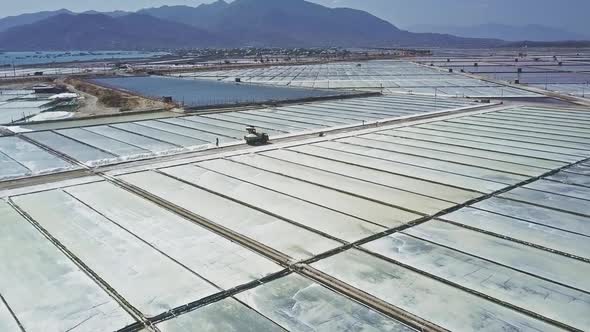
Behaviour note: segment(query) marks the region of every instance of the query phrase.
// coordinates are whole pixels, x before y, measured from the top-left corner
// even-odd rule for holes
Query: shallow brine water
[[[192,107],[241,103],[251,103],[271,101],[290,100],[337,95],[342,93],[330,91],[266,86],[235,83],[225,83],[207,80],[186,79],[151,76],[143,77],[108,78],[92,80],[96,83],[114,88],[130,91],[145,96],[159,98],[166,96],[172,97],[174,101]]]

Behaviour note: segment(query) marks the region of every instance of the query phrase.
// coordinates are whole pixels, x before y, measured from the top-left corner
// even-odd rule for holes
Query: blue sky
[[[516,25],[535,24],[541,24],[586,34],[590,34],[590,20],[587,15],[590,11],[590,0],[311,0],[314,2],[333,7],[348,7],[366,10],[403,28],[420,24],[447,25],[470,25],[482,23],[496,23]],[[3,4],[1,14],[3,16],[43,10],[50,10],[65,8],[75,11],[82,11],[91,9],[105,11],[118,9],[125,10],[134,10],[142,8],[176,4],[195,5],[213,0],[68,0],[0,0]]]

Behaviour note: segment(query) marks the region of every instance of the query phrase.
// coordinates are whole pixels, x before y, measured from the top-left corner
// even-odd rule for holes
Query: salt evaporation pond
[[[145,76],[143,77],[124,77],[93,79],[95,83],[113,88],[125,90],[145,96],[160,98],[164,96],[170,96],[175,101],[191,107],[226,104],[289,100],[295,100],[307,98],[341,95],[342,92],[294,88],[289,88],[255,85],[225,83],[207,80],[171,78],[167,77]]]

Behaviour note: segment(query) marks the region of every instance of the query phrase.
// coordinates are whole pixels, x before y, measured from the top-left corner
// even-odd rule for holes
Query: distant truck
[[[248,134],[244,136],[244,138],[247,144],[250,145],[254,146],[267,144],[269,140],[269,138],[268,134],[264,133],[258,133],[255,127],[253,126],[247,126],[246,130]]]

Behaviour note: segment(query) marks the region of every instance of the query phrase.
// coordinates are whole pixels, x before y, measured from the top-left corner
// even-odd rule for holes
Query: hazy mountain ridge
[[[196,7],[184,6],[165,6],[154,8],[149,8],[138,11],[138,13],[150,15],[161,19],[168,20],[195,26],[201,28],[208,29],[216,19],[219,14],[230,5],[223,0],[219,0],[210,4],[202,4]]]
[[[302,0],[239,0],[229,3],[220,0],[214,3],[196,7],[180,6],[166,6],[141,10],[131,14],[119,11],[107,13],[88,12],[84,14],[75,14],[67,11],[24,25],[12,27],[0,33],[0,48],[8,50],[25,50],[116,49],[190,48],[211,46],[228,47],[255,46],[296,47],[321,47],[330,46],[359,47],[380,46],[384,47],[399,46],[476,46],[481,47],[498,45],[502,41],[485,39],[466,39],[443,34],[423,33],[413,33],[399,29],[392,24],[363,11],[344,8],[330,8]],[[36,17],[27,15],[26,20],[31,21]]]
[[[80,14],[74,15],[65,13],[32,24],[11,28],[0,34],[0,45],[4,45],[5,49],[24,50],[109,50],[144,49],[153,48],[155,44],[162,48],[197,47],[216,46],[217,38],[209,32],[190,26],[178,23],[166,21],[147,15],[131,14],[119,17],[113,17],[101,14]]]
[[[584,35],[552,27],[536,24],[532,24],[521,26],[516,26],[491,23],[472,26],[450,26],[428,25],[418,25],[408,28],[408,30],[416,32],[435,31],[468,38],[485,38],[500,39],[508,41],[537,41],[541,42],[552,41],[583,40],[590,40],[590,35]]]
[[[54,11],[46,11],[35,13],[29,13],[16,16],[10,16],[0,19],[0,32],[15,27],[38,22],[42,20],[62,14],[70,14],[74,13],[66,9],[61,9]]]

